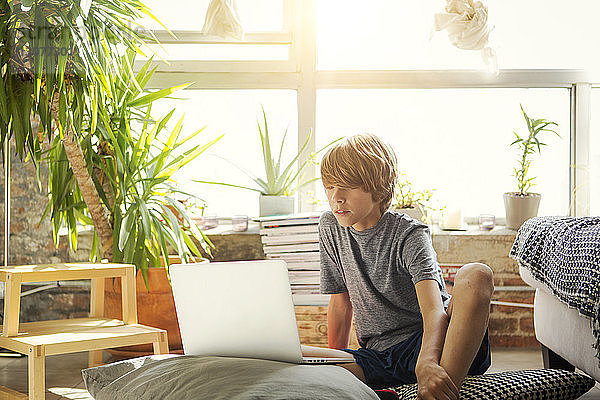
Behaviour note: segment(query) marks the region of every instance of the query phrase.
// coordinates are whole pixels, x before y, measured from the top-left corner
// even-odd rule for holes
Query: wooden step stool
[[[45,356],[85,351],[90,351],[89,362],[90,366],[99,365],[102,361],[102,349],[140,344],[153,343],[154,354],[168,354],[168,345],[167,334],[165,330],[137,324],[136,292],[135,285],[135,266],[128,264],[110,264],[70,263],[64,264],[30,265],[5,268],[0,269],[0,282],[5,282],[4,323],[0,340],[0,347],[8,349],[28,356],[28,385],[29,399],[41,400],[45,398]],[[91,279],[90,318],[44,321],[19,324],[20,299],[22,283],[35,282],[76,280]],[[113,277],[121,277],[122,287],[122,303],[123,315],[121,320],[103,318],[104,308],[104,279]],[[5,392],[0,391],[0,396]]]

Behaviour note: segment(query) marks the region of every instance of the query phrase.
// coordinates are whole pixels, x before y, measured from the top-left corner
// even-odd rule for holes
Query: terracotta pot
[[[148,268],[148,289],[139,270],[136,276],[136,295],[138,323],[167,330],[170,353],[183,354],[183,349],[171,286],[165,268]],[[105,282],[105,317],[122,319],[121,290],[121,278],[107,278]],[[107,350],[117,358],[127,358],[153,354],[152,344],[139,345],[122,347]],[[176,256],[170,256],[170,264],[180,263],[180,259]],[[196,262],[203,263],[209,263],[208,259],[197,259]]]

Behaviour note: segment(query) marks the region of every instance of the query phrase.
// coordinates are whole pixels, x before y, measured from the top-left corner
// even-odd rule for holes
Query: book
[[[303,213],[297,213],[281,215],[265,216],[261,216],[253,218],[253,220],[263,223],[268,223],[273,221],[290,220],[288,221],[297,220],[307,220],[311,221],[316,220],[317,222],[323,212],[305,212]]]
[[[294,305],[299,306],[328,306],[329,302],[330,295],[324,295],[317,291],[300,291],[296,292],[292,292],[292,296]]]
[[[320,263],[320,255],[318,251],[306,251],[308,252],[294,253],[278,253],[266,254],[266,259],[281,259],[285,261],[289,264],[289,263],[300,262],[313,262]]]
[[[317,225],[319,221],[320,217],[320,213],[300,213],[298,214],[294,214],[275,216],[262,217],[254,218],[254,220],[260,222],[262,228],[270,228],[278,227],[294,225],[303,225],[312,224]]]
[[[301,262],[286,262],[289,271],[304,270],[320,271],[320,264],[319,262],[311,261],[304,262],[300,261]]]
[[[276,236],[285,235],[307,233],[318,233],[318,224],[310,224],[308,225],[295,225],[276,227],[261,228],[259,231],[260,235]]]
[[[290,284],[295,285],[320,285],[320,271],[309,271],[304,270],[300,271],[289,271],[289,278]]]
[[[262,243],[266,245],[285,244],[308,243],[318,243],[319,239],[318,233],[309,233],[305,234],[292,234],[288,235],[266,236],[261,236]]]
[[[265,254],[285,253],[290,252],[290,253],[295,252],[300,252],[319,251],[319,243],[298,243],[300,244],[280,245],[267,245],[263,246],[263,250]]]
[[[299,291],[306,291],[317,292],[321,289],[319,284],[314,285],[304,284],[292,284],[291,287],[292,293],[295,293]]]

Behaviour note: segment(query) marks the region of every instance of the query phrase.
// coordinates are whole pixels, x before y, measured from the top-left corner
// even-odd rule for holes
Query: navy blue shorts
[[[423,331],[417,331],[405,340],[381,352],[361,347],[357,350],[343,349],[353,355],[358,365],[362,368],[367,384],[374,389],[380,389],[403,384],[416,383],[415,367],[420,351]],[[468,372],[469,375],[481,375],[488,369],[491,363],[489,336],[486,330],[482,343]]]

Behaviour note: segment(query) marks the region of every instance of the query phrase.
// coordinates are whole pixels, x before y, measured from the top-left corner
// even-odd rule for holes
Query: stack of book
[[[289,272],[289,278],[295,305],[328,305],[329,296],[321,295],[319,290],[320,280],[320,267],[318,225],[320,214],[316,213],[297,214],[265,217],[256,218],[260,223],[260,232],[263,249],[267,259],[279,259],[286,262]]]

